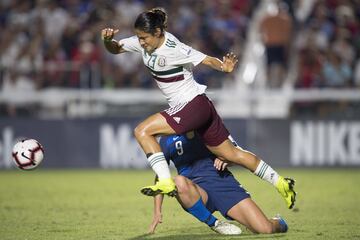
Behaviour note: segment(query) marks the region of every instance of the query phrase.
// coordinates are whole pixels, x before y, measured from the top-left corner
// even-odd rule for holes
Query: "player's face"
[[[161,36],[157,33],[154,34],[154,35],[150,33],[147,33],[141,30],[135,29],[135,33],[137,36],[140,44],[142,48],[144,48],[146,52],[151,53],[157,48],[160,46],[161,38]]]

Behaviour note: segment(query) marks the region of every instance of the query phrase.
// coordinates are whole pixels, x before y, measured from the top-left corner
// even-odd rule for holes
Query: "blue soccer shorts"
[[[241,201],[247,198],[250,198],[250,194],[246,191],[230,172],[224,172],[218,176],[200,177],[196,177],[192,180],[190,175],[189,179],[206,191],[208,195],[208,200],[206,204],[207,209],[211,212],[219,211],[225,218],[232,219],[226,214],[230,209]]]

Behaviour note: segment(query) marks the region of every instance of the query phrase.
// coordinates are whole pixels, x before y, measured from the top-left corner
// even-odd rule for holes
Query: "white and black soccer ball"
[[[14,145],[12,153],[13,160],[17,167],[23,170],[30,170],[36,168],[42,161],[44,157],[44,150],[40,143],[37,140],[33,139],[23,139],[25,140],[21,140]]]

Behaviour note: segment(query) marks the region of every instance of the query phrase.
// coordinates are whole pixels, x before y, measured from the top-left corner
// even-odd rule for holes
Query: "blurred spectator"
[[[327,54],[326,58],[323,65],[322,73],[324,80],[324,87],[343,88],[349,85],[352,74],[351,68],[349,64],[345,61],[341,59],[341,57],[334,52],[330,50]]]
[[[338,28],[336,36],[332,45],[332,48],[336,55],[340,57],[342,61],[346,62],[347,64],[351,64],[354,62],[355,58],[355,50],[351,43],[351,36],[350,31],[344,28]]]
[[[6,115],[11,117],[27,115],[30,115],[29,106],[24,97],[28,97],[35,93],[36,87],[34,83],[29,76],[24,74],[20,74],[17,69],[9,69],[4,76],[2,87],[0,92],[4,95],[7,100],[7,103],[5,107]]]
[[[42,18],[44,22],[44,26],[45,36],[48,42],[49,41],[59,41],[62,35],[69,20],[69,15],[65,9],[61,8],[60,4],[60,1],[45,0],[41,0],[37,2],[41,3],[40,4],[44,3],[44,6],[41,6],[38,10],[37,14]]]
[[[74,62],[74,66],[79,70],[80,74],[73,75],[69,83],[70,87],[91,88],[96,88],[100,87],[100,82],[98,78],[98,82],[94,77],[94,67],[97,66],[100,61],[101,53],[100,55],[101,50],[99,46],[93,43],[92,38],[94,37],[90,31],[83,31],[79,38],[79,48],[74,49],[72,59]]]
[[[296,87],[301,88],[309,88],[318,87],[322,85],[323,85],[322,80],[322,54],[316,48],[310,49],[305,49],[304,50],[300,52],[298,73],[299,77]]]
[[[358,59],[355,65],[354,72],[354,85],[358,88],[360,88],[360,59]]]
[[[263,41],[266,49],[267,65],[267,82],[269,87],[281,87],[285,76],[288,60],[288,55],[289,47],[291,40],[293,24],[292,19],[287,10],[287,5],[280,1],[276,1],[276,5],[275,5],[270,13],[266,16],[264,18],[260,24],[260,29]]]

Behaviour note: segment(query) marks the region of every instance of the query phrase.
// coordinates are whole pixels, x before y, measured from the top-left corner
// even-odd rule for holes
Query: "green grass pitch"
[[[48,240],[95,239],[155,239],[159,240],[172,239],[180,240],[191,239],[296,239],[360,239],[360,169],[278,169],[283,176],[293,176],[296,180],[296,189],[298,193],[297,203],[294,210],[286,209],[285,204],[280,196],[271,185],[262,181],[245,170],[234,169],[233,172],[263,210],[267,216],[272,217],[278,212],[286,219],[289,225],[289,232],[285,234],[265,235],[254,235],[243,228],[243,235],[235,237],[224,237],[213,232],[206,226],[184,212],[174,199],[166,197],[163,208],[163,223],[159,225],[155,234],[151,235],[145,234],[152,219],[152,212],[153,202],[151,198],[141,195],[138,189],[153,182],[153,174],[150,170],[144,171],[124,170],[46,170],[40,168],[34,171],[26,172],[14,170],[10,171],[0,171],[0,240],[35,240],[44,239]]]

